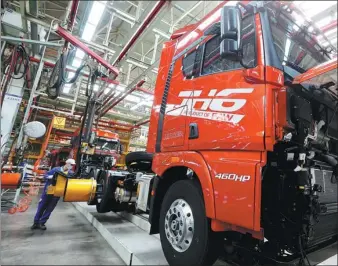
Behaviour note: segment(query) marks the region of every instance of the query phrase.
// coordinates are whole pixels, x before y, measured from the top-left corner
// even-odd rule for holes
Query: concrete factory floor
[[[127,265],[167,265],[161,246],[159,235],[149,235],[149,224],[145,217],[126,213],[112,213],[98,214],[94,206],[89,206],[85,203],[63,203],[62,198],[47,224],[47,231],[34,230],[30,229],[36,209],[36,205],[39,198],[36,197],[27,212],[10,215],[2,209],[1,224],[1,265]],[[311,265],[337,265],[337,243],[327,248],[325,253],[316,252],[308,255]],[[218,260],[214,265],[229,265],[223,261]]]
[[[69,203],[65,203],[60,200],[50,219],[46,225],[48,230],[44,231],[30,229],[36,209],[37,203],[39,198],[37,196],[27,211],[23,213],[8,214],[7,212],[2,212],[1,217],[1,264],[4,265],[124,265],[124,263],[116,253],[107,243],[104,239],[90,223],[77,211],[73,205]]]

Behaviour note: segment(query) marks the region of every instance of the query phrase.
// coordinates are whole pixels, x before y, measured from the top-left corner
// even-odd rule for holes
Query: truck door
[[[260,209],[260,182],[259,165],[261,158],[261,153],[264,149],[265,87],[264,80],[259,84],[250,81],[246,73],[253,73],[244,69],[240,63],[225,59],[220,57],[220,36],[209,37],[201,47],[202,51],[199,76],[193,79],[194,94],[190,98],[188,126],[189,150],[198,151],[207,163],[210,172],[214,190],[216,219],[252,230],[259,230],[259,222],[255,218]],[[254,15],[243,20],[243,62],[250,68],[256,67],[257,62],[262,62],[256,59],[256,40],[254,22]]]
[[[188,140],[186,136],[187,126],[187,114],[188,108],[187,101],[193,89],[193,82],[191,79],[196,53],[194,49],[176,60],[173,63],[169,70],[166,86],[170,86],[168,91],[167,100],[163,122],[163,128],[161,146],[162,146],[161,150],[165,151],[188,150]]]
[[[256,150],[263,149],[264,123],[264,103],[265,85],[251,83],[247,81],[243,73],[243,68],[240,63],[226,59],[220,58],[220,36],[216,35],[207,40],[201,47],[202,50],[199,76],[193,79],[194,94],[190,97],[191,101],[188,112],[189,116],[189,150],[233,149],[240,150]],[[243,40],[244,61],[251,67],[256,67],[256,42],[254,22],[254,15],[243,20],[243,28],[242,32]]]

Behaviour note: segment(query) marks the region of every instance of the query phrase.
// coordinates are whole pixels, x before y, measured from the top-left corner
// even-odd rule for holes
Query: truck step
[[[87,203],[73,203],[76,209],[85,216],[90,223],[94,226],[127,265],[168,265],[161,248],[159,237],[150,235],[145,231],[140,228],[145,228],[147,221],[142,217],[135,216],[134,222],[139,224],[140,227],[129,221],[123,217],[123,214],[119,215],[113,212],[100,214],[96,212],[96,206],[88,206]]]

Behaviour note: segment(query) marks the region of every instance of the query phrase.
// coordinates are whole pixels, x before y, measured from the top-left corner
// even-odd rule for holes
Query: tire
[[[108,175],[106,171],[100,171],[97,178],[97,182],[98,184],[102,184],[102,196],[100,201],[96,199],[96,209],[98,213],[105,213],[110,212],[110,210],[111,206],[110,206],[113,196],[112,188],[112,184],[110,176]]]
[[[204,203],[201,190],[197,181],[186,180],[182,180],[174,183],[168,190],[164,197],[160,212],[160,235],[162,248],[169,265],[211,265],[218,259],[222,245],[222,240],[221,235],[211,231],[210,222],[205,213]],[[179,237],[183,231],[179,244],[174,247],[168,239],[166,235],[173,231],[164,229],[169,225],[170,229],[172,224],[171,220],[173,216],[170,216],[169,209],[177,212],[177,218],[179,215],[184,222],[185,228],[181,226],[177,232]],[[169,223],[166,225],[166,218]],[[175,202],[179,202],[177,206]],[[174,204],[177,207],[173,208]],[[176,250],[181,248],[181,251]],[[179,222],[175,224],[181,224]]]
[[[125,162],[128,170],[132,172],[137,171],[150,171],[152,166],[153,155],[154,154],[141,151],[137,152],[128,153],[125,158]]]

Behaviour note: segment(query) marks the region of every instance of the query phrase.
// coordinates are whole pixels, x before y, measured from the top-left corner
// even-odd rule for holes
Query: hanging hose
[[[47,84],[47,88],[46,90],[48,97],[52,99],[56,99],[59,95],[60,93],[60,89],[62,85],[62,81],[60,78],[60,69],[61,71],[60,64],[60,58],[56,63],[53,69],[49,80]]]
[[[8,75],[2,89],[1,98],[1,106],[2,106],[5,95],[7,91],[8,84],[11,78],[14,79],[20,79],[24,77],[26,75],[29,68],[29,57],[23,45],[19,45],[14,47],[11,57],[9,57],[7,61],[4,62],[5,65],[10,65]],[[23,71],[20,75],[20,70],[22,69],[22,65],[24,67]]]
[[[10,77],[14,79],[19,79],[23,78],[26,74],[29,66],[29,57],[23,45],[19,45],[12,49],[16,51],[13,51],[11,59],[11,64],[14,63],[14,65],[13,72],[15,76],[12,75],[12,73],[9,73]],[[24,66],[24,70],[20,76],[19,74],[23,64]],[[4,62],[5,64],[10,62]]]
[[[47,91],[48,97],[52,99],[56,99],[59,96],[61,87],[65,84],[70,84],[75,82],[79,76],[84,67],[88,66],[86,63],[81,66],[76,70],[75,74],[71,79],[67,80],[65,76],[66,76],[66,69],[68,58],[70,57],[70,53],[67,51],[63,52],[60,57],[56,63],[53,69],[49,80],[47,86]]]
[[[89,87],[92,81],[92,70],[90,66],[88,64],[87,66],[89,69],[88,81],[87,82],[86,91],[87,101],[84,114],[83,113],[83,117],[79,134],[78,143],[78,151],[76,155],[75,162],[76,160],[76,169],[73,176],[77,176],[80,174],[81,168],[81,148],[83,131],[85,126],[87,116],[88,112],[89,101],[90,101],[92,94],[92,89],[89,93]]]

